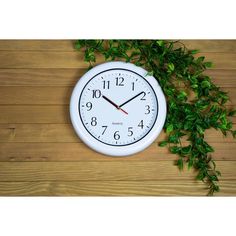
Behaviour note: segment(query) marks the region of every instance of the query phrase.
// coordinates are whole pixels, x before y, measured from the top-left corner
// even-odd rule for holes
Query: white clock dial
[[[147,76],[147,71],[130,63],[118,62],[108,62],[95,67],[83,75],[76,85],[71,96],[70,111],[71,121],[76,132],[83,142],[93,149],[103,154],[115,156],[124,156],[136,153],[148,147],[156,138],[162,130],[166,116],[166,101],[163,93],[156,79],[152,76]]]
[[[152,128],[156,120],[158,113],[158,103],[155,93],[147,80],[140,75],[132,71],[125,69],[116,69],[114,68],[100,73],[91,78],[85,86],[81,94],[78,107],[81,120],[84,126],[91,135],[99,141],[109,145],[119,146],[132,144],[145,137]]]

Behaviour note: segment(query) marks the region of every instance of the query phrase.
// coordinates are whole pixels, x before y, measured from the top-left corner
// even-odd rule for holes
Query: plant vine
[[[89,68],[93,67],[99,55],[103,55],[105,60],[121,60],[133,63],[144,68],[157,79],[166,97],[168,109],[164,130],[167,136],[165,140],[158,143],[162,147],[167,146],[172,154],[177,154],[176,164],[181,171],[186,163],[189,169],[193,167],[197,170],[197,174],[196,178],[206,183],[208,187],[208,195],[212,195],[219,190],[219,181],[220,171],[216,169],[216,164],[211,155],[214,150],[212,146],[206,141],[204,133],[208,129],[213,128],[222,132],[226,136],[229,132],[236,138],[236,132],[232,127],[232,121],[229,119],[236,114],[236,110],[231,110],[225,105],[229,99],[228,94],[215,85],[210,77],[204,73],[205,69],[212,67],[212,63],[205,60],[204,56],[197,57],[198,50],[189,50],[182,44],[178,41],[148,40],[78,40],[75,44],[76,49],[84,52],[84,61],[89,63]]]

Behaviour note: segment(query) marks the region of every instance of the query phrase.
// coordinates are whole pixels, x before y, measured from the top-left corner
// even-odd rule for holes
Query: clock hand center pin
[[[115,107],[119,110],[128,115],[128,113],[115,103],[105,96],[103,94],[102,97],[104,99]]]

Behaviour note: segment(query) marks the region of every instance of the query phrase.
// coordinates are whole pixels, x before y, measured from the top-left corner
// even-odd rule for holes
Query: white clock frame
[[[70,105],[70,115],[72,124],[76,132],[80,139],[92,149],[100,153],[111,156],[126,156],[134,154],[143,150],[153,143],[160,133],[161,132],[165,122],[167,109],[166,108],[166,100],[161,88],[156,79],[152,76],[147,75],[148,72],[144,69],[133,64],[119,61],[114,61],[112,62],[107,62],[94,67],[82,76],[79,80],[75,86],[71,96]],[[146,136],[134,143],[128,145],[120,146],[112,146],[99,141],[95,138],[87,131],[82,122],[79,113],[78,107],[80,96],[84,88],[89,80],[97,74],[110,69],[125,69],[130,70],[138,74],[150,84],[157,98],[158,104],[158,111],[157,118],[153,126]]]

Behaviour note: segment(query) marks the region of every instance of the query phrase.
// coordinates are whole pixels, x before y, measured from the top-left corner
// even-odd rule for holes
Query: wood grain
[[[15,51],[70,51],[74,51],[74,46],[75,40],[0,40],[0,50]],[[194,49],[198,49],[203,52],[236,52],[235,40],[181,40],[180,42],[184,44],[187,48],[191,50]],[[183,44],[179,44],[180,47]]]
[[[212,53],[208,52],[210,53],[200,53],[196,54],[197,57],[201,57],[201,56],[205,57],[205,61],[209,61],[213,62],[213,68],[218,69],[236,69],[236,53],[216,53]]]
[[[180,172],[178,168],[173,165],[173,161],[157,161],[153,162],[151,161],[145,162],[147,161],[113,162],[98,162],[94,161],[92,162],[0,162],[0,177],[1,181],[29,181],[29,179],[32,181],[67,181],[94,180],[98,181],[119,180],[121,181],[126,180],[163,180],[194,179],[196,175],[193,170],[185,170]],[[236,161],[216,161],[217,168],[221,170],[222,180],[236,180],[235,174],[236,166]]]
[[[74,51],[74,41],[70,40],[0,40],[0,50],[7,51]]]
[[[0,142],[18,142],[22,143],[27,142],[33,142],[39,143],[41,142],[45,143],[49,142],[64,143],[74,143],[81,142],[75,133],[73,128],[71,124],[0,124]],[[216,143],[220,142],[225,143],[225,142],[229,143],[236,142],[236,140],[231,137],[231,135],[223,136],[221,132],[214,130],[216,129],[210,129],[212,130],[207,130],[205,136],[207,141],[212,143]],[[165,132],[162,132],[157,140],[162,140],[166,138]],[[236,125],[234,124],[234,128],[236,129]]]
[[[0,68],[27,68],[87,68],[86,64],[83,60],[83,52],[62,52],[54,51],[50,52],[46,51],[23,51],[19,52],[15,51],[1,51],[0,56]],[[97,63],[102,62],[102,58],[98,55]]]
[[[74,40],[0,40],[0,195],[5,196],[95,196],[157,196],[174,196],[185,195],[202,196],[207,194],[206,184],[195,180],[196,172],[185,170],[181,173],[174,164],[176,156],[169,153],[168,149],[158,147],[156,143],[166,137],[163,132],[153,144],[144,151],[130,157],[116,158],[104,156],[93,151],[80,141],[71,126],[69,114],[69,102],[72,89],[78,80],[86,71],[88,65],[83,60],[83,54],[74,50]],[[236,40],[184,40],[183,43],[190,49],[199,49],[201,53],[195,56],[206,56],[206,60],[213,61],[214,67],[204,73],[211,76],[214,82],[230,93],[231,101],[227,106],[233,108],[236,104]],[[215,151],[212,156],[216,161],[217,167],[223,175],[220,180],[221,192],[215,195],[222,196],[231,196],[236,195],[236,140],[229,136],[224,137],[213,129],[206,132],[206,140],[214,147]],[[236,128],[236,117],[231,120]],[[99,57],[97,63],[103,62],[103,58]]]
[[[33,68],[35,69],[30,68],[28,69],[0,69],[0,86],[54,86],[74,86],[78,80],[78,79],[88,70],[84,68],[66,69],[57,68],[59,69],[50,68],[44,69]],[[87,65],[86,63],[85,66]]]
[[[207,70],[205,74],[211,77],[213,82],[217,84],[219,86],[223,88],[226,88],[235,87],[236,81],[236,70],[212,69],[211,70]]]
[[[162,161],[177,160],[177,156],[170,153],[167,148],[159,147],[155,142],[142,152],[128,157],[113,157],[105,156],[94,151],[88,148],[85,144],[81,143],[0,143],[0,161],[8,161],[17,162],[21,161],[28,162],[44,161],[71,162],[76,161],[89,162],[98,161],[119,162],[140,161],[154,162],[162,160]],[[236,152],[236,147],[235,143],[211,143],[216,152],[212,153],[212,157],[217,160],[236,160],[236,156],[231,154]]]
[[[21,182],[17,181],[11,182],[0,182],[0,195],[5,196],[79,196],[128,196],[191,196],[202,196],[206,194],[207,189],[202,182],[193,180],[192,181],[186,180],[159,180],[155,181],[151,180],[152,181],[47,181]],[[230,180],[224,180],[220,182],[221,188],[221,192],[214,194],[217,196],[223,196],[234,195],[236,190],[236,184]]]
[[[41,104],[50,105],[69,105],[70,99],[72,93],[73,87],[19,87],[0,87],[0,93],[1,95],[0,100],[0,104],[4,104],[9,105],[9,104],[16,105],[14,104],[27,105],[43,105]]]
[[[236,47],[235,40],[181,40],[182,43],[190,50],[197,49],[201,51],[199,52],[224,52],[222,53],[229,52],[236,52]]]
[[[42,69],[38,68],[30,69],[0,69],[0,86],[48,86],[74,86],[79,79],[87,70],[86,68],[78,68],[73,69],[67,68],[60,68],[56,69],[52,68]],[[236,82],[236,70],[232,69],[208,69],[204,74],[211,76],[215,83],[222,87],[235,87]],[[85,67],[88,65],[85,63]]]
[[[7,68],[23,68],[21,69],[28,68],[86,68],[87,66],[83,59],[83,52],[59,52],[51,51],[53,52],[43,51],[40,52],[36,51],[21,51],[20,53],[16,51],[1,51],[0,56],[0,68],[6,69]],[[221,69],[236,69],[236,53],[213,53],[209,52],[203,54],[199,53],[195,56],[205,56],[206,60],[214,62],[214,68]],[[99,56],[98,55],[96,63],[98,64],[104,61],[103,57]]]
[[[70,123],[69,111],[69,107],[68,105],[62,106],[64,105],[54,105],[50,106],[40,105],[3,105],[5,106],[0,106],[0,123],[30,123],[28,124],[37,123]]]

